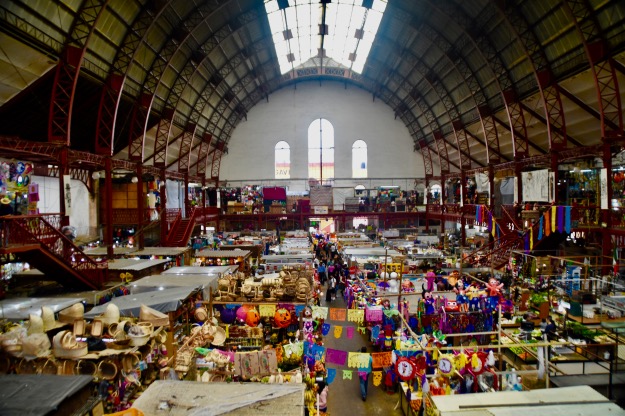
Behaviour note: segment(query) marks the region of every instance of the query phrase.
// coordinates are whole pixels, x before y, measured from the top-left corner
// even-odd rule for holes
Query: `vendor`
[[[548,339],[553,339],[557,337],[557,332],[556,334],[557,327],[553,318],[549,316],[549,321],[546,326],[544,332],[548,337]]]

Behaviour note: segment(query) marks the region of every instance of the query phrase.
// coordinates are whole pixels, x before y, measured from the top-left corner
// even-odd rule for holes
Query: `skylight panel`
[[[324,6],[317,0],[265,0],[265,6],[275,46],[281,73],[285,73],[302,65],[314,58],[318,58],[321,46],[325,52],[323,58],[330,58],[355,72],[361,73],[374,40],[388,0],[372,0],[371,9],[363,7],[363,0],[330,0],[325,6],[325,21],[323,17]],[[321,65],[325,65],[325,59],[321,59]]]

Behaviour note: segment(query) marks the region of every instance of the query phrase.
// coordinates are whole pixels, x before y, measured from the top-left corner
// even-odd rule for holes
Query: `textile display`
[[[380,368],[387,367],[392,365],[392,351],[386,352],[375,352],[371,353],[372,361],[372,368]]]
[[[276,310],[276,305],[274,304],[263,304],[259,305],[259,315],[262,317],[274,317]]]
[[[326,363],[330,364],[335,364],[339,366],[343,366],[347,363],[348,353],[345,351],[328,348],[326,350]]]
[[[346,309],[340,308],[330,308],[329,311],[329,319],[335,321],[345,321],[347,313]]]
[[[321,319],[326,320],[328,316],[328,309],[327,307],[313,306],[312,309],[312,315],[313,319]]]
[[[372,372],[373,376],[373,385],[377,387],[378,386],[381,384],[382,378],[382,371],[374,371]]]
[[[349,308],[347,317],[348,321],[353,322],[362,323],[364,320],[364,312],[366,312],[362,309],[350,309]]]
[[[348,352],[348,367],[357,368],[368,368],[369,366],[371,354],[366,353]]]
[[[327,336],[330,330],[331,326],[330,324],[326,323],[325,322],[322,326],[322,334],[323,336]]]
[[[382,322],[383,318],[383,313],[381,307],[366,307],[365,310],[366,321],[369,322]]]
[[[263,375],[269,374],[277,372],[278,367],[277,362],[277,358],[276,351],[273,349],[258,351],[260,371],[260,374]]]
[[[295,305],[294,311],[295,309],[295,314],[299,317],[305,308],[305,305]]]
[[[326,348],[322,346],[313,343],[312,348],[312,353],[315,360],[316,361],[321,361],[323,358],[326,352]]]
[[[551,228],[550,213],[548,209],[543,215],[545,219],[545,236],[549,236],[551,232]]]
[[[258,352],[246,352],[244,353],[239,353],[235,355],[235,373],[241,376],[242,378],[247,379],[251,378],[254,375],[260,373],[260,368],[258,356]]]
[[[334,330],[334,337],[336,338],[340,338],[342,334],[343,327],[341,326],[335,325]]]
[[[343,370],[343,380],[348,380],[346,379],[352,380],[352,370]]]
[[[348,339],[352,339],[354,334],[354,327],[350,327],[352,326],[346,328],[346,334]]]
[[[327,380],[327,384],[333,384],[331,383],[335,380],[336,374],[336,369],[330,368],[327,369],[327,374],[326,378]]]

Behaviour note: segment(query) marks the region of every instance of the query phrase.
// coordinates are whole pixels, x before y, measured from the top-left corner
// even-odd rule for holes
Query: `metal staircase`
[[[194,209],[189,217],[183,219],[180,213],[172,224],[166,239],[163,245],[169,247],[183,247],[187,245],[190,239],[196,224],[196,210]]]
[[[77,246],[60,232],[52,223],[59,222],[60,216],[44,215],[29,215],[27,216],[8,216],[0,218],[0,227],[2,234],[2,242],[0,246],[0,252],[6,260],[11,254],[17,258],[28,263],[44,273],[48,277],[60,283],[69,289],[80,290],[101,289],[105,282],[107,263],[96,263]]]

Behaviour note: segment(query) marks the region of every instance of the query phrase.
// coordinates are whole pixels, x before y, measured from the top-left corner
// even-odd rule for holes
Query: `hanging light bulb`
[[[131,179],[131,182],[136,184],[138,182],[138,178],[135,176],[134,175]]]
[[[100,173],[98,171],[94,171],[91,176],[92,178],[92,179],[96,180],[100,179]]]

